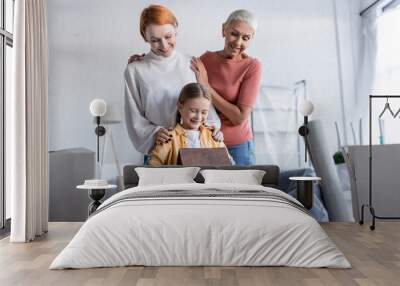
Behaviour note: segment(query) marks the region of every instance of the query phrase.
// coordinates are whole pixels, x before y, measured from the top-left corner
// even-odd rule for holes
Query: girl
[[[180,93],[177,104],[177,123],[174,129],[169,134],[170,138],[167,143],[159,144],[155,144],[150,153],[149,165],[176,165],[177,163],[179,151],[182,148],[211,148],[226,147],[224,143],[214,140],[212,136],[212,131],[204,126],[211,104],[211,96],[202,84],[196,83],[189,83],[183,87]]]

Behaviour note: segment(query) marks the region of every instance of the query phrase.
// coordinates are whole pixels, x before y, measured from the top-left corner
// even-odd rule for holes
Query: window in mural
[[[10,210],[10,196],[5,187],[4,176],[5,178],[4,159],[5,152],[4,147],[6,138],[5,137],[5,127],[4,116],[5,108],[7,103],[5,99],[11,92],[11,77],[13,62],[12,52],[13,42],[13,28],[14,0],[0,0],[0,56],[1,60],[0,75],[0,228],[4,228],[7,220],[11,217]]]
[[[400,23],[400,6],[384,13],[377,19],[377,49],[375,75],[373,88],[374,94],[391,95],[400,95],[400,40],[398,34]],[[387,144],[400,142],[400,135],[397,131],[400,125],[399,118],[394,119],[388,112],[382,116],[380,120],[374,120],[373,129],[373,141],[377,143],[383,143]],[[377,118],[387,103],[385,99],[380,100],[374,100],[373,109],[373,118]],[[400,108],[400,99],[392,98],[388,101],[395,114]]]

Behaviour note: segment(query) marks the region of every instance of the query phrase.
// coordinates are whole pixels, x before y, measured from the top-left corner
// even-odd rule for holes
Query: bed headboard
[[[275,165],[253,165],[251,166],[213,166],[199,167],[202,169],[209,169],[232,170],[243,170],[254,169],[267,171],[262,180],[262,185],[268,187],[278,188],[279,182],[279,167]],[[124,182],[124,189],[135,187],[138,185],[139,178],[135,170],[136,167],[140,167],[155,168],[151,166],[135,165],[126,165],[123,170]],[[200,173],[198,173],[194,180],[199,183],[203,183],[204,179]],[[159,168],[180,168],[185,166],[168,165],[170,166],[159,166]]]

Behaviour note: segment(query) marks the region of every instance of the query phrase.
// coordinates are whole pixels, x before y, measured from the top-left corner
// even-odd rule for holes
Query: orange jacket
[[[163,144],[156,144],[151,151],[149,155],[150,156],[149,165],[177,165],[178,156],[180,148],[186,148],[188,140],[185,133],[185,129],[178,123],[173,130],[169,133],[172,135],[171,141]],[[226,147],[224,143],[215,141],[212,136],[212,131],[206,127],[202,125],[199,130],[200,130],[200,144],[202,148],[211,148]]]

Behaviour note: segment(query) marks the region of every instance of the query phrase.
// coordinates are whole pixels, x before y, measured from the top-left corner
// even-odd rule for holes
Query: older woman
[[[221,121],[221,130],[224,135],[224,141],[230,153],[237,165],[250,165],[255,163],[254,148],[252,139],[253,135],[248,120],[249,116],[258,94],[261,76],[261,63],[257,60],[248,56],[245,52],[253,38],[257,27],[257,21],[251,13],[245,10],[237,10],[230,14],[228,18],[222,27],[222,32],[225,42],[223,50],[212,52],[206,52],[199,58],[192,59],[192,68],[196,75],[197,80],[208,88],[212,95],[213,103],[219,114]]]
[[[139,61],[129,64],[125,71],[125,113],[128,132],[135,149],[147,155],[155,143],[163,143],[171,140],[167,129],[176,125],[176,106],[179,93],[182,87],[187,83],[196,81],[196,78],[190,67],[190,57],[183,55],[175,50],[178,22],[174,15],[165,7],[158,5],[152,5],[142,11],[140,22],[140,34],[150,47],[150,51]],[[208,118],[208,124],[219,127],[220,122],[215,110],[210,110]],[[222,140],[220,132],[214,132],[214,139]]]

